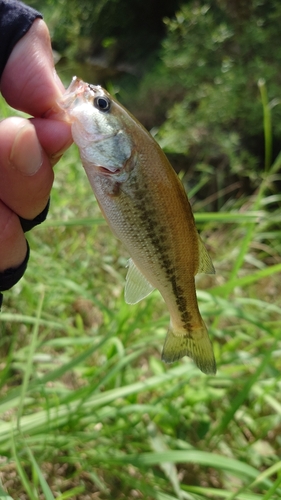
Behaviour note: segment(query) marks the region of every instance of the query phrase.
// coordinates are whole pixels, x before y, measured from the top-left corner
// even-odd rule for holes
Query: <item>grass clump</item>
[[[280,423],[281,411],[280,270],[280,196],[271,188],[279,177],[279,158],[262,173],[259,190],[249,199],[226,202],[217,213],[196,211],[197,224],[206,240],[217,271],[216,277],[198,276],[197,284],[200,309],[209,328],[218,364],[218,375],[208,377],[202,374],[188,358],[171,366],[164,365],[159,358],[169,320],[165,305],[157,291],[136,306],[126,306],[123,296],[126,253],[107,228],[85,176],[74,146],[58,165],[48,221],[30,233],[31,260],[25,276],[6,296],[0,318],[0,350],[1,362],[0,385],[0,499],[110,499],[139,498],[163,500],[183,499],[268,500],[281,498]]]

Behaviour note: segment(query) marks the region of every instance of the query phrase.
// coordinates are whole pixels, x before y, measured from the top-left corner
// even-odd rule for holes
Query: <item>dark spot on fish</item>
[[[170,280],[171,276],[172,277],[174,273],[174,268],[169,268],[166,270],[166,274],[169,280]]]
[[[165,268],[167,268],[168,271],[168,269],[171,270],[172,263],[172,261],[168,258],[163,258],[162,262]],[[172,268],[173,271],[175,269],[173,268]]]
[[[115,197],[119,196],[121,193],[121,183],[119,182],[115,182],[112,187],[112,192],[111,190],[110,196]]]
[[[151,239],[151,243],[156,247],[158,247],[160,242],[159,239],[160,238],[155,237]]]

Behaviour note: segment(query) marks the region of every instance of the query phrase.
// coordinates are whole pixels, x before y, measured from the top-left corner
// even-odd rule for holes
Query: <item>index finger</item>
[[[1,90],[2,94],[8,103],[14,108],[25,112],[33,116],[42,116],[51,109],[55,112],[61,111],[56,102],[64,91],[64,87],[55,71],[52,53],[50,38],[48,29],[44,21],[40,19],[36,19],[30,29],[26,34],[15,46],[10,56],[3,73],[1,80]]]

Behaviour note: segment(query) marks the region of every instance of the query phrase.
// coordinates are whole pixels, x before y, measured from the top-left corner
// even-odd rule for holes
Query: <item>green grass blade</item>
[[[231,403],[229,410],[225,412],[219,424],[212,430],[211,436],[218,440],[220,435],[224,433],[227,427],[233,418],[236,412],[241,406],[245,400],[248,396],[253,386],[257,381],[261,375],[268,364],[272,356],[272,353],[276,347],[277,340],[275,341],[270,349],[266,353],[263,357],[261,363],[252,375],[247,379],[245,383],[241,388],[236,396]]]
[[[82,363],[88,358],[108,340],[112,336],[110,335],[106,336],[90,348],[86,350],[76,357],[58,368],[52,370],[41,378],[40,381],[36,380],[30,382],[28,386],[29,391],[34,389],[38,384],[43,385],[47,383],[60,378],[66,373]],[[21,388],[17,388],[10,392],[7,396],[2,399],[0,406],[0,411],[5,412],[14,407],[18,406],[20,398],[21,392]],[[0,442],[1,440],[1,427],[0,429]]]
[[[263,125],[264,133],[265,155],[265,172],[268,172],[270,168],[272,159],[272,135],[271,118],[271,114],[269,105],[268,100],[267,91],[264,79],[259,79],[258,85],[260,92],[263,110]]]
[[[33,358],[35,351],[39,328],[39,322],[42,311],[43,302],[44,298],[44,292],[42,291],[38,306],[36,317],[36,322],[35,322],[31,339],[30,347],[27,360],[26,367],[24,374],[23,382],[21,388],[21,393],[20,397],[18,410],[17,415],[17,424],[19,430],[20,428],[20,421],[22,414],[24,405],[24,401],[26,396],[29,380],[31,376],[32,372]]]
[[[55,500],[55,499],[38,465],[30,449],[27,446],[26,451],[26,452],[28,456],[36,474],[43,493],[44,495],[45,500]]]
[[[281,264],[274,264],[276,265],[269,266],[259,270],[253,272],[247,276],[245,276],[228,281],[227,283],[219,286],[216,286],[210,289],[211,294],[216,295],[223,296],[227,296],[234,288],[239,286],[243,287],[257,282],[264,278],[272,276],[281,272]]]
[[[69,227],[75,227],[79,226],[86,227],[92,227],[96,225],[100,226],[102,225],[106,225],[105,219],[103,218],[89,217],[84,217],[86,218],[77,219],[79,218],[74,218],[66,220],[62,220],[54,219],[56,220],[49,219],[44,222],[44,226],[39,226],[38,229],[40,229],[40,227],[45,230],[46,228]]]
[[[259,476],[259,471],[253,467],[243,462],[233,459],[224,457],[214,453],[192,450],[185,451],[179,450],[171,450],[171,451],[159,453],[145,453],[137,455],[121,455],[117,457],[105,456],[97,456],[96,459],[109,464],[132,464],[138,467],[149,467],[167,462],[178,463],[190,463],[197,464],[202,466],[211,467],[222,470],[240,478],[246,478],[255,479]],[[272,483],[265,478],[262,483],[267,488],[272,486]]]
[[[14,499],[3,490],[1,486],[0,487],[0,500],[16,500]]]
[[[30,500],[38,500],[38,497],[34,490],[33,485],[30,484],[28,477],[22,465],[15,443],[14,436],[12,436],[12,451],[13,455],[16,465],[19,476],[23,486]]]
[[[85,489],[85,486],[77,486],[79,487],[75,487],[65,492],[60,495],[56,496],[56,500],[66,500],[76,498],[74,497],[80,494],[80,493],[84,493]]]
[[[280,491],[279,489],[279,493],[277,493],[277,491],[281,483],[281,476],[279,473],[279,476],[275,481],[271,488],[269,488],[268,492],[264,495],[263,500],[272,500],[270,499],[274,498],[274,495],[276,492],[276,498],[280,497]],[[278,497],[277,495],[278,494]]]
[[[253,210],[255,211],[243,212],[217,212],[195,213],[194,215],[195,221],[199,223],[219,222],[222,223],[231,224],[236,223],[234,224],[242,225],[246,223],[259,223],[262,219],[267,217],[266,213],[261,210]]]
[[[204,500],[208,498],[216,500],[220,499],[227,500],[229,495],[229,491],[217,488],[210,488],[206,487],[206,488],[198,486],[183,486],[184,489],[191,492],[197,493],[200,495],[200,499]],[[239,493],[235,495],[235,500],[263,500],[263,496],[258,494],[250,493]]]
[[[176,495],[179,500],[183,500],[183,496],[181,490],[180,483],[179,483],[177,470],[175,466],[172,462],[161,462],[160,466],[167,478],[170,482]],[[160,453],[169,451],[161,434],[157,431],[156,427],[153,422],[150,422],[148,426],[148,433],[150,437],[151,448],[156,452]]]

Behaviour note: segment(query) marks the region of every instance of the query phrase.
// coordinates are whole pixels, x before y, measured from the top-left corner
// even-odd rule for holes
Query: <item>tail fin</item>
[[[189,332],[183,330],[179,331],[174,331],[170,328],[168,331],[165,341],[162,353],[162,360],[167,363],[171,363],[181,358],[186,355],[192,358],[198,367],[203,373],[210,374],[216,374],[216,363],[211,342],[208,335],[207,330],[202,320],[202,324],[200,327]]]

